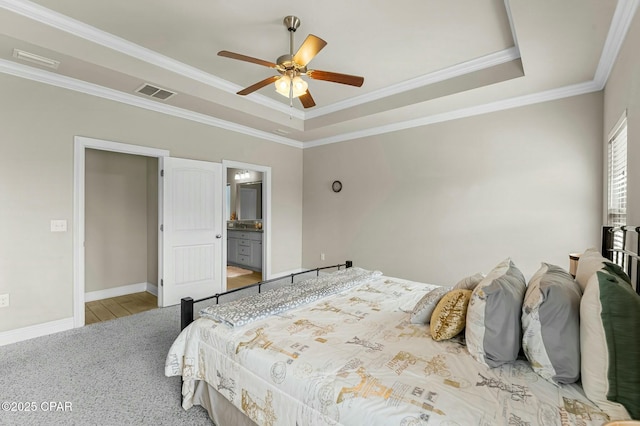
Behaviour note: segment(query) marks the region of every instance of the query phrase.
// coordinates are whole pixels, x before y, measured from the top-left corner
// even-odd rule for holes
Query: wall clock
[[[339,181],[337,180],[332,183],[332,190],[337,193],[338,192],[340,192],[342,188],[342,183]]]

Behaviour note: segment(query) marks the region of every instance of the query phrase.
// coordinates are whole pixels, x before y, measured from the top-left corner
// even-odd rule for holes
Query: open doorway
[[[153,148],[89,138],[76,135],[74,142],[74,233],[73,237],[74,259],[74,295],[73,299],[74,327],[81,327],[85,325],[85,309],[86,293],[85,278],[86,266],[85,245],[86,241],[85,216],[85,187],[86,181],[85,176],[86,156],[87,150],[98,150],[119,153],[132,154],[136,156],[149,157],[157,163],[159,159],[169,156],[169,151]],[[157,252],[158,270],[162,267],[161,246],[161,239],[156,237],[158,248]],[[158,189],[158,208],[161,204],[162,191]],[[156,174],[158,188],[162,188],[160,178]],[[105,296],[104,292],[97,296]],[[148,223],[148,226],[157,226],[152,224]]]
[[[223,171],[225,190],[224,198],[226,227],[225,231],[226,239],[226,290],[240,288],[269,278],[268,271],[270,263],[269,243],[270,231],[270,168],[252,164],[228,161],[223,161]]]
[[[87,148],[85,154],[85,325],[130,315],[158,307],[158,158]]]

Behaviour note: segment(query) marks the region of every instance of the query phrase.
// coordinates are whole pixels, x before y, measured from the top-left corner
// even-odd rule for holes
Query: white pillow
[[[600,251],[594,248],[588,249],[580,256],[576,272],[576,279],[583,293],[589,280],[597,271],[604,270],[609,273],[617,276],[621,278],[625,281],[631,284],[631,281],[627,274],[620,267],[601,255]]]

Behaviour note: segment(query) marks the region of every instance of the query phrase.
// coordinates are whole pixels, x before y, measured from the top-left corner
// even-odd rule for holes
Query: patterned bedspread
[[[259,425],[461,425],[602,425],[607,417],[585,398],[578,385],[556,386],[538,377],[525,360],[493,369],[482,366],[470,357],[462,340],[435,342],[429,337],[429,326],[410,324],[408,311],[433,286],[392,278],[381,277],[306,305],[236,328],[207,318],[198,319],[182,332],[173,344],[167,357],[165,372],[166,376],[183,375],[184,409],[191,408],[195,380],[205,380]]]

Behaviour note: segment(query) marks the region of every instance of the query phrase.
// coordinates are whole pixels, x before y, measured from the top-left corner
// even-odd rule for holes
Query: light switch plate
[[[67,221],[65,220],[51,220],[51,232],[66,232],[67,230]]]

